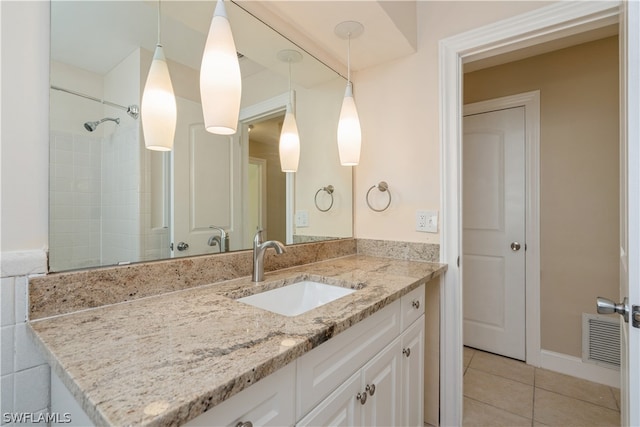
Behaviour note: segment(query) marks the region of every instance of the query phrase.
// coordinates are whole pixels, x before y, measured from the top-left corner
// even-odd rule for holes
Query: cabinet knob
[[[252,422],[248,421],[241,421],[237,423],[235,427],[253,427],[253,426]]]
[[[367,385],[365,389],[365,392],[368,392],[370,396],[373,396],[375,392],[376,389],[375,384],[370,384],[372,385]]]
[[[407,348],[402,350],[403,355],[407,356],[405,357],[410,357],[410,348]]]
[[[363,393],[358,393],[356,397],[357,401],[358,399],[363,406],[366,402],[367,398],[367,393],[365,392]]]
[[[414,309],[419,309],[420,305],[420,301],[418,300],[413,300],[411,304],[412,304],[412,307],[416,308]]]

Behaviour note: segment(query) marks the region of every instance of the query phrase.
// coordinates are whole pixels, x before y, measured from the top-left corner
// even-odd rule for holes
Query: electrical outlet
[[[427,215],[426,211],[417,211],[416,214],[416,230],[419,231],[426,231],[427,225]]]
[[[438,211],[422,211],[420,210],[416,212],[416,231],[426,232],[437,233],[438,227]]]
[[[308,211],[304,210],[298,210],[300,211],[296,211],[295,219],[296,227],[307,227],[309,226],[309,222]]]

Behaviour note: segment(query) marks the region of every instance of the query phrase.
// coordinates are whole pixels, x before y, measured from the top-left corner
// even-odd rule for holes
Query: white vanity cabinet
[[[401,341],[397,339],[340,386],[306,416],[296,424],[298,427],[335,425],[342,426],[401,426],[400,393],[398,387],[400,383],[401,369]]]
[[[390,341],[376,341],[376,345],[387,344],[383,349],[372,354],[371,348],[361,344],[370,334],[359,338],[351,336],[346,330],[343,341],[348,341],[350,347],[360,348],[361,353],[366,354],[369,360],[344,382],[337,384],[337,388],[316,406],[295,425],[299,427],[308,426],[423,426],[423,412],[424,398],[423,391],[424,367],[424,286],[421,286],[385,309],[361,323],[375,325],[374,330],[379,332],[382,325],[393,325],[398,313],[400,322],[405,327]],[[327,372],[331,362],[326,364],[326,369],[319,369],[335,356],[334,350],[340,352],[339,343],[331,340],[299,359],[298,364],[298,377],[299,397],[303,391],[301,387],[311,388],[316,384],[324,383],[327,387],[331,377]],[[301,381],[301,371],[305,371],[311,380]],[[305,406],[298,403],[298,410]],[[309,363],[311,359],[315,360],[313,366]]]

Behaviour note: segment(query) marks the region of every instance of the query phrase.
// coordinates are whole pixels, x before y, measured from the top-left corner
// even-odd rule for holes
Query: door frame
[[[525,234],[525,328],[526,348],[525,355],[526,363],[536,366],[540,366],[541,355],[540,330],[540,224],[539,217],[540,147],[540,90],[527,92],[463,105],[463,115],[477,114],[517,107],[525,107],[525,113]],[[461,240],[463,236],[463,230],[461,226],[460,231]],[[460,269],[461,273],[464,266],[461,261]]]
[[[526,13],[440,40],[439,45],[439,60],[440,92],[439,96],[441,167],[441,205],[443,213],[440,260],[451,266],[443,276],[441,289],[440,366],[441,371],[440,392],[440,420],[442,425],[461,425],[463,404],[463,342],[462,271],[455,267],[462,247],[461,234],[461,186],[462,98],[463,63],[489,57],[597,28],[617,23],[620,12],[620,1],[559,2]]]
[[[281,94],[241,109],[239,114],[240,132],[236,133],[238,139],[237,143],[241,145],[243,159],[248,160],[248,143],[249,139],[248,130],[248,123],[254,121],[260,120],[276,113],[284,112],[288,103],[293,99],[293,107],[295,112],[295,91],[292,94],[286,92]],[[295,173],[286,173],[286,205],[285,209],[286,221],[286,244],[293,243],[294,223],[295,195]],[[246,194],[246,171],[243,171],[243,194]],[[247,214],[247,203],[243,201],[243,222]],[[246,236],[247,230],[244,230],[243,240]]]

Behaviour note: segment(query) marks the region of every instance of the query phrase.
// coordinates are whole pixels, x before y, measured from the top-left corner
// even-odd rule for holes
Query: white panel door
[[[172,153],[172,239],[173,247],[172,256],[176,257],[209,253],[218,253],[220,249],[219,245],[209,246],[208,241],[212,235],[218,235],[218,231],[212,230],[211,226],[223,227],[232,236],[237,213],[234,204],[234,189],[240,190],[237,168],[239,155],[234,150],[235,145],[231,137],[212,134],[206,131],[204,127],[201,104],[177,97],[178,116],[174,146]],[[231,248],[233,251],[233,239],[231,239]]]
[[[464,341],[465,345],[525,361],[525,123],[524,106],[464,117],[463,162],[463,269]]]
[[[640,3],[633,1],[623,3],[621,10],[620,28],[621,76],[621,143],[620,147],[621,161],[620,224],[621,228],[620,273],[620,293],[619,297],[621,302],[628,298],[628,308],[631,312],[629,322],[621,322],[622,327],[620,347],[621,351],[621,426],[640,426],[640,321],[633,325],[633,308],[640,305],[640,124],[639,120],[640,108]]]

